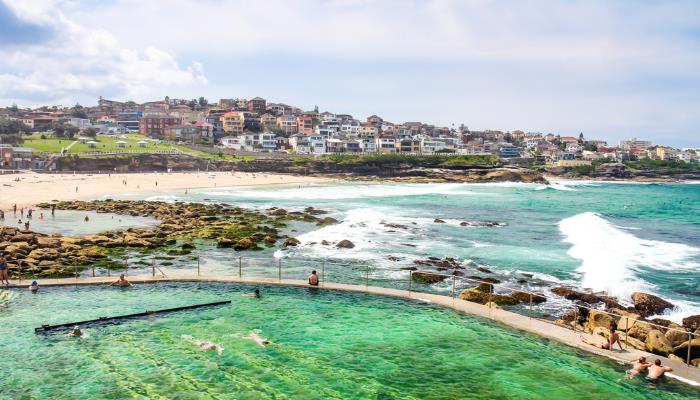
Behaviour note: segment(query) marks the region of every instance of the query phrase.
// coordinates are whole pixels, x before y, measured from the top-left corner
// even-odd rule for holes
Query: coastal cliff
[[[261,158],[250,160],[219,160],[194,157],[152,154],[144,154],[132,157],[92,158],[62,158],[57,161],[57,169],[61,171],[93,172],[97,171],[108,172],[198,171],[230,171],[328,176],[354,180],[392,180],[406,182],[501,182],[505,181],[543,183],[548,183],[540,172],[525,168],[510,167],[505,168],[500,165],[497,158],[484,156],[411,156],[389,155],[367,156],[342,156],[322,158],[304,157],[290,157],[273,159]]]

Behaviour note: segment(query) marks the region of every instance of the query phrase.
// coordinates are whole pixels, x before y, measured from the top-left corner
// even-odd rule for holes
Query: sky
[[[521,130],[605,139],[612,143],[631,136],[678,147],[700,147],[700,1],[610,0],[553,1],[543,0],[183,0],[0,0],[0,105],[95,105],[98,98],[143,101],[170,98],[251,98],[256,96],[305,108],[348,114],[363,119],[374,113],[391,122],[419,121],[449,127],[465,124],[471,129]]]

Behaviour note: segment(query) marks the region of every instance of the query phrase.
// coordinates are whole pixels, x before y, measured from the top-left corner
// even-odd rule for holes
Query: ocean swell
[[[581,285],[595,291],[604,291],[619,298],[623,302],[629,303],[631,293],[638,291],[654,292],[654,285],[639,277],[644,268],[670,272],[677,271],[700,270],[700,265],[690,259],[700,256],[700,249],[683,244],[652,240],[641,239],[593,212],[585,212],[563,220],[559,224],[559,229],[564,237],[564,242],[573,245],[567,253],[572,257],[582,262],[577,271],[582,274]]]

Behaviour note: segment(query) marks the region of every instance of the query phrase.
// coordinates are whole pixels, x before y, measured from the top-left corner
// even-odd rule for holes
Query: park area
[[[193,153],[193,150],[186,147],[151,139],[141,135],[133,134],[115,136],[99,135],[95,137],[76,137],[72,139],[38,134],[35,134],[23,137],[24,141],[22,146],[33,149],[40,152],[60,153],[76,155],[87,153],[101,152],[110,153],[120,153],[124,152],[133,153],[147,153],[175,151],[180,151],[184,153]]]

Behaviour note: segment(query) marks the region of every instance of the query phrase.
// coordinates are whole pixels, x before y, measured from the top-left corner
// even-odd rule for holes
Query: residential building
[[[675,149],[670,147],[662,146],[657,146],[655,150],[655,153],[658,159],[664,160],[668,160],[677,158],[679,152]]]
[[[499,149],[499,156],[503,158],[512,158],[519,157],[520,153],[518,148],[509,144],[503,144]]]
[[[381,127],[384,122],[382,118],[376,115],[372,115],[368,117],[367,116],[366,122],[371,125],[378,128]]]
[[[445,143],[442,141],[426,138],[421,139],[421,152],[425,154],[434,154],[439,152],[445,149]]]
[[[345,145],[343,141],[339,139],[327,139],[325,140],[326,148],[325,152],[328,153],[344,153],[345,151]]]
[[[277,116],[271,113],[267,112],[260,117],[260,122],[262,126],[266,130],[276,126],[277,122]]]
[[[220,116],[220,120],[222,124],[223,131],[227,134],[243,134],[245,125],[244,116],[242,112],[235,111],[231,111],[224,114]]]
[[[309,135],[314,134],[314,116],[305,113],[300,115],[296,118],[297,122],[297,132],[302,134]]]
[[[297,123],[297,118],[293,115],[288,114],[286,115],[282,115],[277,118],[277,126],[287,135],[293,134],[298,132]]]
[[[649,141],[643,140],[639,140],[636,138],[629,139],[620,141],[619,146],[620,148],[629,152],[635,155],[638,151],[647,149],[649,147],[653,144]]]
[[[360,133],[358,133],[360,137],[374,137],[378,135],[380,131],[378,127],[370,122],[368,122],[360,125],[359,132]]]
[[[247,102],[247,109],[249,112],[253,112],[258,114],[259,115],[263,115],[266,111],[266,100],[260,97],[255,97]]]
[[[220,139],[221,145],[225,148],[233,148],[231,149],[241,150],[244,140],[239,136],[225,136],[227,137],[223,137]]]
[[[419,153],[421,150],[421,140],[409,138],[399,139],[399,145],[398,152],[405,153]]]
[[[13,160],[13,147],[8,144],[0,144],[0,168],[10,168],[14,165]]]
[[[165,128],[172,126],[181,124],[182,122],[180,118],[166,115],[146,115],[139,120],[139,132],[143,135],[155,137],[163,137]]]
[[[260,132],[262,130],[261,119],[258,113],[251,112],[243,112],[244,124],[244,131]]]
[[[33,122],[33,129],[39,131],[45,131],[51,129],[54,122],[57,118],[50,116],[39,116],[32,118]]]
[[[185,142],[192,143],[196,142],[199,138],[200,133],[199,129],[195,126],[191,124],[181,124],[179,125],[166,126],[163,130],[163,136],[168,139],[174,141],[180,141]]]
[[[383,135],[376,139],[376,151],[381,154],[389,154],[396,153],[396,138]]]
[[[117,113],[116,123],[122,126],[129,132],[139,132],[139,122],[143,115],[142,111],[123,111]]]

